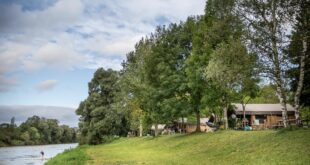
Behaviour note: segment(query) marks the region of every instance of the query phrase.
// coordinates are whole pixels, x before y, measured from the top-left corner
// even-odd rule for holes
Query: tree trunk
[[[156,122],[155,127],[155,137],[158,136],[158,124]]]
[[[182,116],[181,131],[182,134],[184,131],[184,117]]]
[[[287,112],[286,99],[285,94],[283,92],[284,89],[281,86],[277,85],[278,98],[279,98],[281,106],[282,106],[282,114],[283,126],[286,128],[288,125],[287,116]]]
[[[196,116],[196,132],[201,132],[200,125],[200,113],[197,109],[195,112]]]
[[[139,136],[142,137],[143,135],[143,130],[142,119],[140,119],[139,122]]]
[[[277,27],[276,10],[277,6],[274,0],[272,0],[272,23],[270,27],[270,31],[272,32],[271,39],[271,44],[273,52],[273,58],[272,58],[274,66],[274,75],[277,87],[278,96],[281,104],[282,106],[282,116],[284,127],[287,127],[288,123],[287,122],[287,116],[286,95],[284,87],[284,85],[281,74],[281,69],[280,64],[279,53],[277,43]]]
[[[227,106],[225,105],[223,110],[224,124],[225,129],[228,129],[228,123],[227,110]]]
[[[242,106],[243,111],[243,115],[242,126],[245,127],[246,126],[245,121],[246,121],[245,118],[246,118],[245,113],[245,106],[247,106],[243,103],[241,104]]]
[[[294,106],[295,112],[296,124],[300,124],[300,117],[299,113],[300,105],[300,97],[303,86],[305,71],[305,61],[307,48],[307,44],[306,37],[303,37],[302,42],[303,50],[300,59],[299,78],[297,87],[294,98]]]

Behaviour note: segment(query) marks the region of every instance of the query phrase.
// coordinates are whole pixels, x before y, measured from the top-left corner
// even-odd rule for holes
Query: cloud
[[[46,80],[42,82],[40,82],[40,83],[36,85],[36,89],[40,91],[45,91],[53,89],[57,84],[57,81],[55,80]]]
[[[205,0],[182,0],[181,4],[179,0],[137,0],[125,1],[121,0],[109,1],[95,0],[91,1],[85,0],[45,0],[38,3],[28,3],[20,1],[6,1],[0,1],[0,75],[2,79],[0,83],[2,91],[6,91],[14,87],[13,78],[17,73],[29,71],[40,71],[45,68],[56,70],[93,69],[100,67],[112,68],[117,70],[121,69],[121,62],[126,58],[125,54],[134,49],[134,45],[143,36],[148,35],[153,32],[156,26],[185,20],[187,16],[192,15],[203,14]]]
[[[32,35],[32,37],[42,36],[48,36],[47,34],[53,35],[53,33],[75,24],[82,18],[83,10],[84,10],[83,5],[79,0],[67,0],[65,1],[60,1],[50,6],[45,8],[45,10],[24,11],[22,4],[1,5],[0,8],[1,13],[0,18],[1,25],[0,26],[0,31],[9,34],[15,34],[22,33],[28,35]]]
[[[22,122],[26,121],[28,117],[35,115],[42,117],[53,119],[56,119],[61,122],[59,123],[68,125],[72,127],[77,127],[78,123],[78,118],[79,118],[75,113],[75,109],[73,108],[64,107],[52,106],[36,106],[16,105],[7,106],[3,105],[0,105],[0,123],[9,123],[11,118],[14,117],[17,124],[21,124]]]
[[[7,42],[0,45],[0,59],[1,63],[0,68],[0,75],[4,75],[3,74],[12,72],[18,70],[20,66],[22,61],[29,52],[31,49],[31,47],[26,45],[12,42]]]
[[[17,78],[8,77],[2,76],[0,74],[0,92],[7,92],[9,91],[14,87],[18,85],[18,81]]]
[[[87,59],[83,56],[75,52],[74,50],[68,49],[57,44],[53,43],[47,43],[41,47],[28,59],[24,61],[25,68],[31,70],[39,69],[40,68],[45,66],[46,67],[51,67],[55,69],[72,69],[75,67],[77,67]]]
[[[27,52],[31,50],[31,48],[30,47],[25,45],[12,42],[7,42],[3,44],[0,44],[0,93],[5,92],[7,92],[11,90],[18,85],[18,81],[16,77],[11,75],[20,69],[23,59],[27,56]]]

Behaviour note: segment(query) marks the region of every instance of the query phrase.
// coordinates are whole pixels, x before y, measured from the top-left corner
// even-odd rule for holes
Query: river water
[[[55,156],[59,153],[61,153],[66,149],[74,148],[78,146],[77,142],[72,144],[63,144],[47,145],[27,146],[2,147],[0,149],[0,165],[43,165],[49,159]],[[40,152],[43,151],[44,153],[44,158],[42,159]]]

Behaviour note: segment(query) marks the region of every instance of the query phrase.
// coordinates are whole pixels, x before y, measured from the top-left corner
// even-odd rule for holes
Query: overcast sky
[[[0,0],[0,105],[5,105],[0,107],[1,123],[6,117],[8,122],[12,115],[20,115],[18,111],[23,111],[23,115],[27,117],[34,112],[43,115],[40,111],[41,106],[47,106],[60,116],[55,116],[65,120],[61,117],[69,114],[64,112],[62,107],[67,107],[73,112],[80,102],[87,97],[87,84],[91,79],[94,72],[98,67],[111,68],[117,70],[121,69],[121,63],[125,58],[126,53],[134,49],[134,45],[140,38],[153,32],[156,26],[179,22],[191,15],[202,15],[206,0],[91,0],[10,0]],[[71,121],[77,118],[70,118]]]

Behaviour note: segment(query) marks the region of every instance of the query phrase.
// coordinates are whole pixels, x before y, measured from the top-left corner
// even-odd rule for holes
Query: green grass
[[[238,131],[220,131],[213,133],[203,133],[188,135],[182,135],[164,136],[156,138],[122,138],[111,143],[94,146],[88,146],[76,149],[81,151],[90,157],[82,160],[88,164],[108,164],[112,165],[121,164],[171,164],[259,164],[310,164],[310,130],[296,130],[294,131],[254,131],[250,132]],[[74,158],[73,151],[58,156],[52,160],[60,160],[60,157],[67,155],[64,160],[69,160],[69,157]],[[61,161],[57,162],[55,161],[50,164],[69,164],[69,162]]]
[[[83,165],[87,163],[85,162],[91,158],[86,154],[85,149],[88,147],[86,146],[80,146],[74,149],[66,150],[61,154],[59,154],[54,158],[50,159],[45,165],[58,165],[56,164],[63,165]]]

